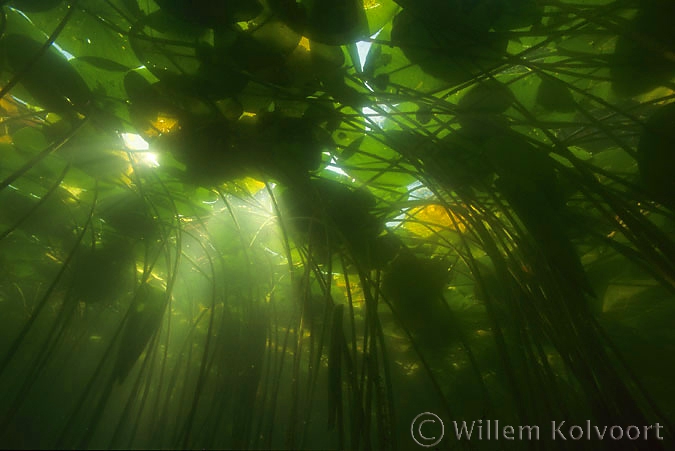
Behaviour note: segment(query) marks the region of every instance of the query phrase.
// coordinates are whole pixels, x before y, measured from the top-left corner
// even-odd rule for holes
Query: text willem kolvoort
[[[644,440],[651,439],[664,440],[660,433],[663,426],[658,423],[640,426],[636,425],[618,426],[620,425],[603,426],[593,425],[589,419],[583,424],[568,424],[564,421],[550,421],[549,430],[538,425],[524,425],[520,426],[500,425],[498,420],[476,420],[472,421],[453,421],[454,438],[458,440],[538,440],[547,436],[553,440]]]

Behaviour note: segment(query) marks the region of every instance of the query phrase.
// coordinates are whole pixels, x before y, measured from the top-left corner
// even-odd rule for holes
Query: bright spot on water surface
[[[150,147],[148,142],[143,139],[140,135],[131,133],[121,133],[120,136],[122,139],[127,150],[137,152],[137,156],[140,162],[149,167],[159,167],[160,165],[156,154],[148,151]]]

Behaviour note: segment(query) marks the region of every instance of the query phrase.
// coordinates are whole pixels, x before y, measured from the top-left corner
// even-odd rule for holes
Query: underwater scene
[[[1,0],[0,5],[0,449],[88,449],[609,450],[675,450],[675,30],[674,0]]]

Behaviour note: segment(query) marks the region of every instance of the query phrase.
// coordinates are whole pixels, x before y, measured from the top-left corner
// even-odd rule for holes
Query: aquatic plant
[[[668,0],[457,0],[241,0],[224,2],[149,0],[15,0],[1,2],[0,64],[0,446],[10,448],[288,448],[407,449],[415,446],[409,425],[418,413],[433,412],[448,421],[497,419],[511,425],[548,425],[552,420],[622,427],[662,424],[664,440],[577,441],[573,449],[667,449],[672,439],[675,288],[675,133],[675,57],[674,4]],[[549,440],[499,444],[516,448],[569,449],[570,443]],[[494,442],[445,439],[439,446],[493,449]]]

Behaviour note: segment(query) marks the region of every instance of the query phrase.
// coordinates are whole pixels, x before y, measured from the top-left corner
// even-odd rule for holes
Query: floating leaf
[[[85,62],[101,69],[116,72],[126,72],[132,69],[121,64],[111,60],[104,58],[92,56],[82,56],[77,58],[77,60]]]
[[[545,108],[550,110],[564,112],[570,112],[576,110],[576,103],[569,89],[564,82],[559,80],[548,77],[543,77],[537,91],[536,101]]]
[[[466,228],[460,216],[441,205],[435,204],[431,204],[423,207],[417,207],[406,214],[412,219],[405,222],[404,227],[411,232],[423,237],[428,237],[445,230],[464,232]]]
[[[359,149],[361,145],[365,138],[365,136],[361,136],[352,141],[340,154],[340,160],[347,160],[355,154]]]
[[[155,76],[161,80],[171,76],[195,75],[200,69],[202,62],[199,57],[198,48],[194,43],[204,35],[205,31],[170,17],[162,10],[158,10],[136,22],[129,37],[129,43],[141,64]],[[162,39],[157,40],[150,38],[151,35]]]
[[[506,49],[508,39],[498,34],[485,31],[478,31],[469,26],[463,25],[452,26],[440,20],[432,21],[425,21],[404,9],[394,19],[391,34],[392,43],[400,47],[408,58],[414,63],[419,64],[423,70],[432,75],[452,83],[461,83],[499,62]]]
[[[15,73],[22,73],[21,82],[35,99],[49,110],[70,116],[74,114],[73,109],[81,111],[87,108],[92,100],[92,94],[86,83],[79,74],[69,63],[67,59],[52,46],[43,51],[43,44],[23,35],[11,34],[4,37],[1,42],[10,65]]]
[[[24,12],[44,12],[54,8],[60,4],[62,0],[12,0],[11,3],[12,6]]]
[[[532,26],[541,20],[544,6],[540,6],[538,0],[499,0],[497,8],[498,13],[492,25],[497,30],[510,30]]]
[[[48,143],[43,132],[39,128],[33,127],[24,127],[13,134],[12,138],[14,143],[20,150],[32,152],[37,152],[42,150],[47,147]]]
[[[367,21],[362,0],[304,0],[302,5],[306,5],[307,15],[306,32],[310,39],[330,45],[340,45],[352,43],[368,37]]]
[[[417,111],[415,115],[416,118],[420,123],[425,124],[429,123],[432,119],[433,117],[432,109],[426,106],[420,106]]]
[[[183,20],[207,27],[217,27],[237,22],[250,20],[256,17],[262,10],[262,5],[256,0],[234,0],[218,2],[214,2],[209,0],[156,0],[158,5],[168,13],[177,18]]]
[[[675,29],[672,25],[672,17],[675,17],[675,3],[669,0],[655,0],[650,2],[642,2],[640,10],[634,19],[624,28],[624,32],[620,34],[616,44],[615,52],[611,59],[610,74],[613,89],[621,96],[634,96],[648,91],[668,82],[675,73],[675,63],[673,56],[675,49]]]
[[[515,100],[512,92],[507,86],[494,80],[488,80],[473,87],[461,98],[457,105],[457,109],[459,113],[500,114],[507,110]]]
[[[637,160],[643,186],[658,200],[675,209],[675,102],[661,107],[650,117],[640,138]]]

